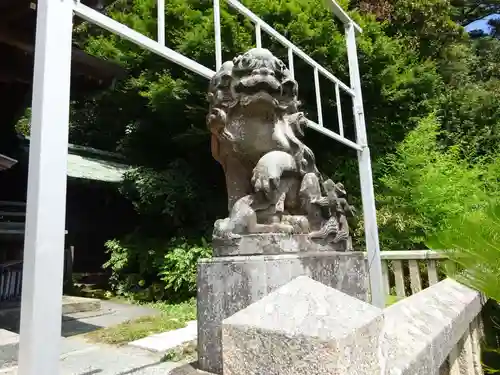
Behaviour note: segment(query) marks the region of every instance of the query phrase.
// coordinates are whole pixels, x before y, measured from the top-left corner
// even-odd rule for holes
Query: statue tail
[[[332,234],[337,234],[338,232],[338,222],[336,218],[337,217],[332,216],[324,223],[320,230],[310,233],[310,237],[313,238],[319,238],[324,239],[328,236]]]

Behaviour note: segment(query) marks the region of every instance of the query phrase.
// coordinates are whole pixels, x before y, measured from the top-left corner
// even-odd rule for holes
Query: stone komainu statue
[[[213,157],[221,164],[226,177],[229,217],[215,222],[214,238],[233,239],[245,234],[278,232],[304,234],[316,239],[339,244],[339,249],[344,249],[349,234],[345,216],[353,210],[346,209],[345,197],[338,196],[339,186],[333,186],[331,180],[324,182],[316,166],[313,152],[300,140],[308,120],[298,109],[298,85],[283,62],[266,49],[255,48],[225,63],[211,80],[208,97],[211,106],[206,121],[211,134],[211,148]]]

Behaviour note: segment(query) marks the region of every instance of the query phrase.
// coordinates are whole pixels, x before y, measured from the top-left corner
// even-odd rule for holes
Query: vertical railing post
[[[256,23],[255,25],[255,29],[256,45],[257,48],[262,48],[262,43],[261,28],[260,24]]]
[[[72,38],[73,0],[38,0],[37,5],[37,17],[32,106],[31,139],[30,143],[27,206],[20,331],[19,360],[19,375],[58,375],[59,369],[60,348],[65,227],[68,135]]]
[[[294,56],[292,48],[288,48],[288,59],[289,67],[288,67],[290,72],[293,79],[295,78],[294,65]]]
[[[216,71],[218,71],[222,65],[222,55],[221,36],[221,32],[220,9],[220,0],[213,0],[214,25],[215,39],[215,43],[216,65]]]
[[[157,37],[158,43],[159,43],[164,46],[165,44],[165,0],[157,0]]]
[[[337,108],[337,112],[339,131],[339,135],[344,138],[344,129],[342,111],[341,104],[341,100],[339,86],[338,84],[335,84],[336,104]]]
[[[315,90],[317,109],[317,118],[318,124],[319,126],[323,126],[322,107],[321,100],[321,96],[320,85],[318,68],[314,68],[314,76]]]
[[[385,305],[385,298],[383,284],[378,232],[375,201],[370,153],[367,141],[367,137],[363,106],[362,94],[357,52],[355,29],[353,22],[346,24],[346,38],[350,80],[352,90],[356,93],[353,99],[353,107],[356,131],[357,144],[362,147],[362,151],[358,151],[358,159],[365,231],[365,236],[367,251],[372,301],[373,305],[383,308]]]

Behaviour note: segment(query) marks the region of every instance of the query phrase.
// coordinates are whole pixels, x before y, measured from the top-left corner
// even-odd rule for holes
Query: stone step
[[[25,230],[24,232],[24,228],[22,229],[4,229],[0,228],[0,235],[12,237],[14,236],[19,237],[24,236]]]
[[[24,208],[26,207],[26,203],[25,202],[13,201],[0,201],[0,207],[13,207]]]
[[[0,209],[0,219],[1,217],[5,218],[8,217],[25,218],[26,214],[25,212],[6,211],[1,211]]]
[[[0,222],[0,229],[9,229],[24,230],[25,226],[25,223],[23,222]]]

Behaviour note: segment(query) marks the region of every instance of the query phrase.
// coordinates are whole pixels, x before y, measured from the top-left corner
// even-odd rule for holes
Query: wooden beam
[[[9,82],[19,82],[30,85],[33,77],[33,64],[32,57],[10,46],[5,46],[0,49],[0,55],[9,57],[5,59],[0,59],[0,82],[8,83]]]
[[[19,20],[22,16],[23,17],[30,12],[33,12],[29,5],[29,2],[25,4],[23,3],[20,4],[16,2],[7,7],[3,7],[1,11],[2,13],[0,17],[0,20],[3,26],[10,22]]]
[[[0,171],[5,170],[10,168],[17,163],[17,160],[11,158],[5,155],[1,154],[0,155]]]
[[[31,83],[31,78],[26,76],[22,76],[20,75],[16,72],[12,72],[3,70],[4,71],[0,71],[0,82],[2,83],[19,82],[28,85],[32,84]]]
[[[83,51],[73,46],[72,51],[73,72],[79,74],[91,76],[98,79],[109,80],[122,77],[125,75],[125,70],[118,65],[108,61],[103,60],[87,54]],[[33,38],[26,35],[14,35],[12,30],[0,29],[0,42],[9,45],[32,55],[34,52]]]

